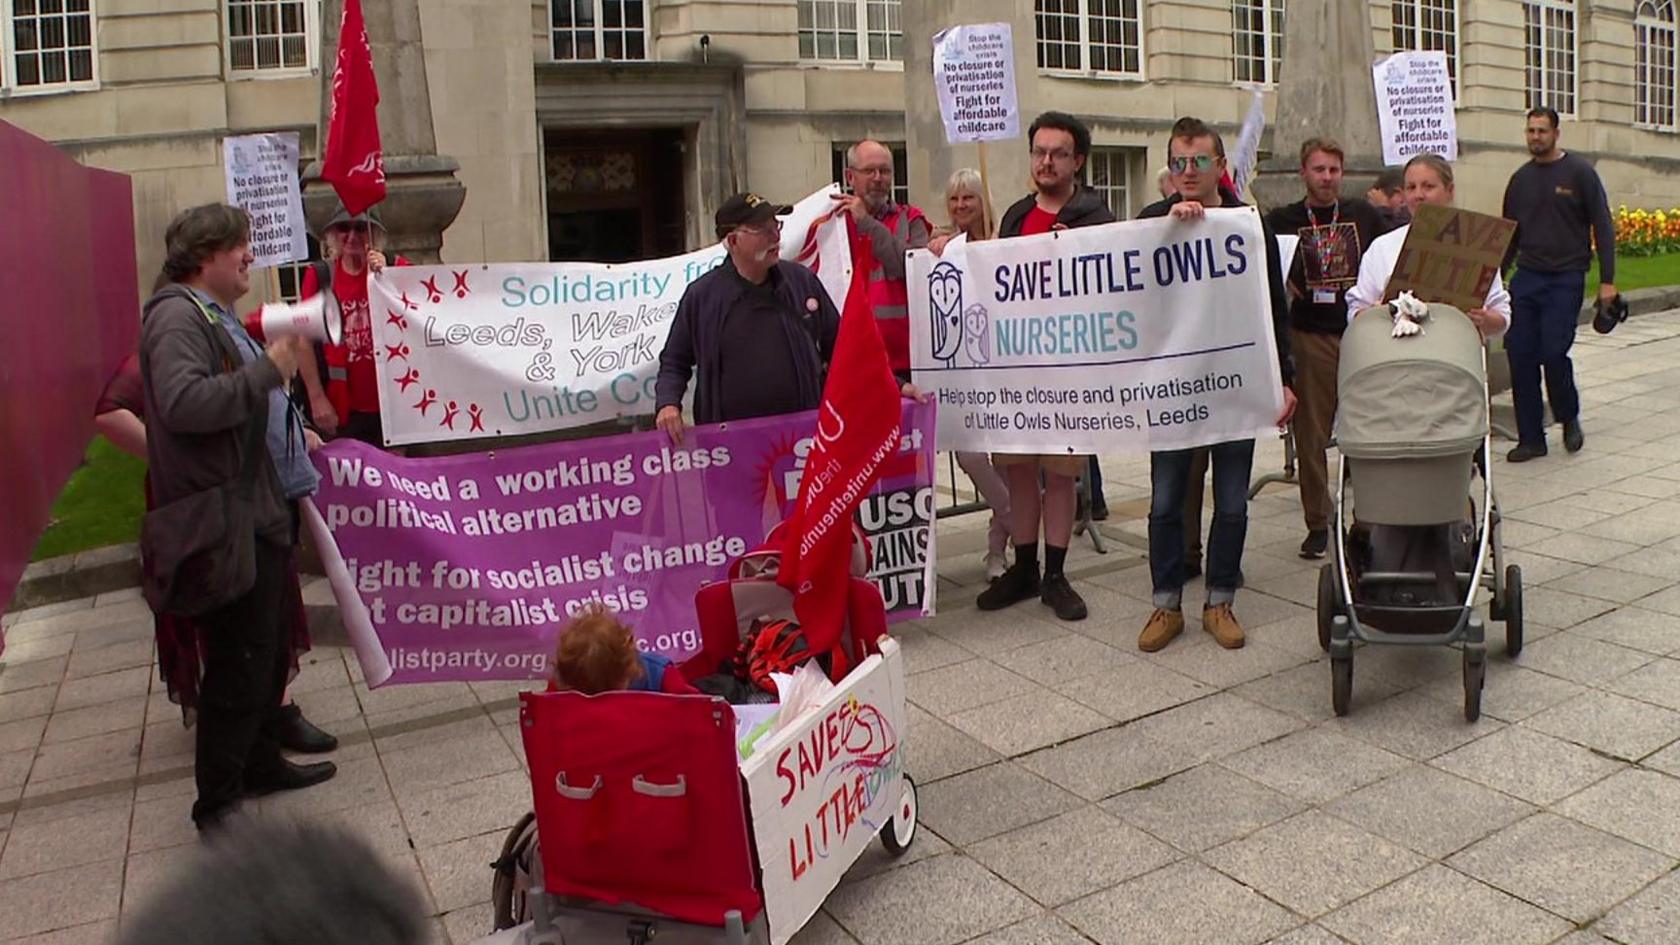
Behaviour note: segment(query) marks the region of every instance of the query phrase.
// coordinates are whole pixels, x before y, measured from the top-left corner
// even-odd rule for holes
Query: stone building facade
[[[1316,67],[1312,50],[1282,54],[1283,0],[845,0],[418,0],[438,150],[460,161],[467,202],[445,238],[444,258],[455,261],[569,258],[626,259],[676,252],[708,242],[710,214],[726,194],[746,187],[789,200],[835,178],[842,147],[865,135],[896,145],[905,195],[938,212],[939,186],[950,168],[978,163],[974,147],[945,148],[933,107],[927,45],[934,30],[955,20],[1013,24],[1022,109],[1060,108],[1090,119],[1098,148],[1087,173],[1119,212],[1130,213],[1152,198],[1170,122],[1188,112],[1234,132],[1257,86],[1275,84],[1280,69]],[[321,7],[319,0],[0,0],[0,118],[53,141],[82,162],[132,174],[142,280],[160,263],[159,233],[174,211],[222,196],[221,137],[275,129],[301,132],[305,162],[316,154],[321,98]],[[1675,0],[1377,0],[1368,5],[1375,49],[1446,48],[1457,78],[1461,205],[1495,211],[1505,178],[1524,158],[1521,128],[1529,104],[1548,104],[1566,114],[1564,146],[1593,155],[1616,203],[1669,207],[1680,201]],[[993,144],[988,162],[993,192],[1000,203],[1026,192],[1025,142]],[[1297,142],[1268,141],[1278,153],[1291,153]]]

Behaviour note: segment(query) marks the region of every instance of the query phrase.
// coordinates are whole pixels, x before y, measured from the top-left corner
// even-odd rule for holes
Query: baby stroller
[[[1318,640],[1331,657],[1333,709],[1338,716],[1348,713],[1352,690],[1354,642],[1418,645],[1462,645],[1465,719],[1479,718],[1487,652],[1483,620],[1475,610],[1478,588],[1490,589],[1490,617],[1505,622],[1507,651],[1514,657],[1521,651],[1523,611],[1520,567],[1506,564],[1500,533],[1500,513],[1491,478],[1485,353],[1477,328],[1459,309],[1432,303],[1422,333],[1395,339],[1389,307],[1377,305],[1358,314],[1342,337],[1336,441],[1340,452],[1330,559],[1320,570],[1317,600]],[[1355,496],[1351,522],[1346,497],[1350,483]]]
[[[510,942],[533,945],[595,945],[655,942],[677,945],[780,945],[803,925],[875,834],[894,856],[907,850],[917,833],[915,785],[902,771],[905,716],[902,652],[886,635],[885,607],[876,584],[857,575],[867,570],[867,544],[854,559],[844,634],[831,662],[835,690],[822,705],[762,739],[750,759],[739,758],[733,707],[720,698],[637,693],[522,693],[521,726],[532,777],[535,811],[513,829],[497,869],[492,893],[498,931],[527,923]],[[859,830],[828,844],[789,881],[785,865],[794,846],[778,829],[800,798],[784,793],[782,755],[839,717],[859,718],[875,710],[869,721],[891,734],[890,762],[861,750],[882,748],[877,739],[850,757],[877,761],[869,782],[874,800],[858,809]],[[713,673],[737,651],[742,632],[758,617],[792,617],[791,594],[774,583],[779,558],[773,534],[766,546],[733,563],[727,580],[705,585],[695,596],[702,648],[679,668],[692,681]]]

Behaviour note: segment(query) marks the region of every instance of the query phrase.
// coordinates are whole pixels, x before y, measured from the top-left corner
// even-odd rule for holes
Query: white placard
[[[1004,22],[951,27],[934,36],[935,85],[948,143],[977,142],[1019,138],[1021,131],[1015,79],[1011,24]]]
[[[389,445],[535,433],[654,413],[658,358],[686,287],[724,261],[726,253],[720,244],[680,256],[624,264],[538,263],[450,266],[389,267],[368,282],[383,431]],[[831,216],[839,189],[832,185],[803,198],[784,221],[780,258],[813,268],[837,309],[842,307],[852,270],[845,219]]]
[[[249,135],[223,138],[224,168],[228,203],[244,210],[251,218],[250,249],[254,257],[253,268],[263,268],[307,259],[307,225],[303,212],[299,179],[299,134],[294,132]]]
[[[895,641],[883,637],[881,655],[871,657],[853,671],[823,703],[761,742],[741,769],[747,785],[772,945],[785,945],[815,912],[898,809],[906,760],[907,723],[902,656]]]
[[[1372,68],[1384,161],[1389,166],[1401,165],[1418,154],[1434,153],[1452,162],[1457,159],[1458,148],[1452,83],[1444,50],[1399,52],[1378,61]]]
[[[1234,192],[1240,196],[1245,193],[1256,169],[1260,142],[1265,126],[1264,102],[1265,92],[1257,87],[1252,90],[1251,102],[1231,155],[1229,166],[1231,170]]]
[[[938,398],[938,446],[941,450],[1051,454],[1126,453],[1182,449],[1273,432],[1282,400],[1262,225],[1255,209],[1210,209],[1201,221],[1151,219],[970,244],[941,258],[921,249],[908,255],[913,374],[918,385]]]

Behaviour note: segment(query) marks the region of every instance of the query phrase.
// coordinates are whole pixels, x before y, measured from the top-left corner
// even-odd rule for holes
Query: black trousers
[[[204,661],[197,723],[195,768],[198,796],[191,815],[197,823],[221,815],[243,794],[247,772],[274,768],[282,761],[278,742],[263,730],[279,703],[288,675],[286,588],[291,549],[258,539],[256,549],[256,582],[245,595],[197,619]]]

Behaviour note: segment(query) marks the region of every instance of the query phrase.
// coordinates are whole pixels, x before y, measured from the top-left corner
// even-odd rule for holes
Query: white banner
[[[883,655],[872,657],[851,673],[823,703],[758,745],[741,769],[747,785],[772,945],[785,945],[815,912],[898,809],[905,763],[907,724],[902,656],[895,641],[883,640]]]
[[[253,267],[262,268],[307,259],[307,226],[302,208],[299,178],[299,136],[296,131],[223,138],[227,202],[245,211],[251,218],[250,248],[254,258]]]
[[[1181,449],[1274,432],[1281,396],[1261,222],[1255,209],[1210,209],[1203,221],[1146,220],[966,244],[940,258],[924,250],[909,254],[909,275],[913,373],[918,386],[938,396],[938,447],[943,450],[1078,454]]]
[[[936,90],[948,142],[952,143],[1015,139],[1021,135],[1014,69],[1011,24],[1004,22],[951,27],[935,35],[933,54]]]
[[[633,263],[536,263],[453,266],[390,267],[369,281],[375,351],[380,377],[380,407],[387,444],[403,444],[536,433],[655,412],[656,363],[681,297],[691,282],[725,261],[721,243],[686,255]],[[843,220],[826,219],[839,188],[831,186],[804,198],[784,221],[781,258],[811,266],[839,309],[851,277],[850,249]]]
[[[1401,165],[1412,157],[1424,153],[1437,154],[1449,161],[1456,161],[1458,151],[1453,89],[1445,51],[1397,52],[1373,65],[1373,76],[1385,165]]]

